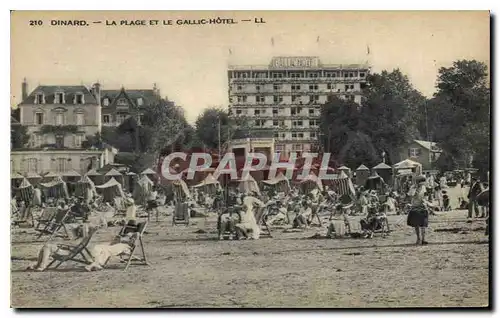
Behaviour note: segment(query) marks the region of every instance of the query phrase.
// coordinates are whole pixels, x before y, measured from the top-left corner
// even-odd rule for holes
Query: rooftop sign
[[[270,68],[273,69],[287,69],[296,68],[300,69],[307,68],[314,68],[319,67],[319,57],[275,57],[271,59]]]

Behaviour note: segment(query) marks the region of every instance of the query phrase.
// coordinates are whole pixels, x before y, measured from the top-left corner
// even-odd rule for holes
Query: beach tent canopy
[[[105,175],[105,176],[109,176],[114,177],[122,176],[122,174],[118,171],[116,169],[112,168],[112,169],[108,171]],[[113,179],[114,181],[114,178]]]
[[[363,165],[361,165],[355,170],[358,171],[362,171],[369,170],[369,168],[362,164]]]
[[[95,170],[97,169],[92,169],[88,171],[85,175],[90,176],[98,176],[102,175]]]
[[[348,195],[352,197],[356,196],[355,195],[355,191],[354,186],[351,180],[344,171],[341,171],[341,172],[338,177],[338,178],[333,180],[333,191],[341,195]]]
[[[30,182],[25,178],[23,178],[23,180],[17,189],[21,189],[30,187],[32,186]]]
[[[147,203],[147,198],[154,184],[153,183],[146,175],[142,175],[136,182],[137,186],[135,187],[134,188],[132,195],[134,199],[134,201],[138,204],[143,205]]]
[[[54,172],[51,171],[49,172],[42,177],[46,178],[55,178],[60,176],[60,175]]]
[[[407,169],[411,169],[415,171],[412,171],[418,175],[420,175],[422,172],[422,164],[419,163],[410,159],[406,159],[402,161],[397,163],[393,166],[396,170]]]
[[[41,178],[42,178],[41,176],[36,173],[32,172],[29,172],[26,174],[26,178],[30,179]]]
[[[239,183],[238,187],[240,192],[247,194],[254,192],[258,193],[260,196],[260,190],[257,183],[253,177],[248,172],[242,179],[238,180],[240,182]]]
[[[98,188],[102,190],[103,196],[104,201],[109,202],[113,202],[113,201],[115,197],[124,197],[124,195],[121,184],[113,177],[105,183],[101,185],[96,186],[96,188]]]
[[[150,168],[145,169],[141,174],[144,175],[156,175],[156,172]]]
[[[22,175],[16,172],[12,174],[11,175],[11,179],[23,179],[26,178]]]
[[[62,198],[69,198],[67,186],[60,176],[54,178],[54,180],[45,183],[41,183],[39,184],[45,188],[46,195],[47,197]]]
[[[392,169],[391,167],[383,162],[379,164],[372,168],[377,170],[382,169]]]
[[[61,175],[64,177],[81,177],[81,175],[77,172],[75,170],[72,170],[65,172]]]

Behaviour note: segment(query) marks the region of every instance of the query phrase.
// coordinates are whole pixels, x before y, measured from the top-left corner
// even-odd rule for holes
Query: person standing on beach
[[[425,230],[428,225],[428,211],[426,207],[426,188],[425,183],[426,181],[424,176],[417,177],[417,185],[411,188],[409,194],[411,198],[411,207],[409,211],[407,221],[407,225],[413,227],[415,230],[417,238],[416,245],[426,245],[429,243],[425,239]]]

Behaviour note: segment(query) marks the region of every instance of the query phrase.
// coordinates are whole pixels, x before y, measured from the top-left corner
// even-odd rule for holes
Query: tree
[[[24,148],[29,141],[30,137],[30,136],[27,132],[27,128],[26,126],[18,125],[11,125],[11,145],[12,149],[17,149]]]
[[[320,136],[322,136],[322,143],[325,151],[331,153],[332,157],[339,158],[341,149],[347,144],[349,134],[358,132],[360,125],[360,116],[358,105],[352,101],[348,101],[333,97],[330,101],[321,108],[320,121]]]
[[[370,137],[363,133],[358,131],[353,133],[352,131],[348,133],[347,140],[346,144],[342,147],[339,153],[339,158],[343,164],[353,169],[355,169],[362,164],[369,166],[374,166],[380,161],[379,157]]]
[[[207,108],[198,117],[195,124],[196,134],[198,139],[205,148],[218,149],[220,143],[221,148],[225,148],[228,142],[233,139],[252,137],[257,137],[258,133],[252,130],[252,126],[249,119],[242,117],[230,117],[231,112],[217,108]],[[220,134],[220,141],[219,139],[219,132]]]
[[[487,81],[488,77],[487,67],[484,63],[473,60],[460,60],[454,62],[452,67],[444,67],[439,70],[437,85],[438,90],[430,102],[432,113],[432,130],[436,139],[443,151],[455,158],[456,164],[454,168],[459,168],[458,163],[462,162],[461,167],[468,164],[471,157],[475,159],[472,164],[484,173],[489,170],[490,134],[490,94]]]
[[[388,155],[389,162],[393,162],[397,159],[397,155],[402,147],[420,135],[418,130],[419,126],[419,110],[426,101],[424,96],[414,89],[407,76],[402,73],[398,68],[391,72],[383,71],[379,74],[376,73],[368,77],[367,87],[365,91],[365,97],[360,112],[361,121],[360,130],[371,138],[378,153],[385,151]]]

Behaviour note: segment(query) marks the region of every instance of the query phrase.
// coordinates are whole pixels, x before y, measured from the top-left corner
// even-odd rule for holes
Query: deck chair
[[[316,219],[317,219],[320,227],[324,226],[323,225],[320,217],[319,214],[323,209],[323,207],[321,203],[317,203],[319,204],[315,204],[314,208],[312,209],[312,213],[310,219],[310,225]]]
[[[124,216],[126,215],[126,211],[127,209],[122,198],[118,197],[115,197],[113,200],[115,210],[115,214],[120,216]]]
[[[175,225],[180,224],[184,224],[187,226],[189,225],[190,215],[189,210],[188,203],[184,202],[177,202],[175,206],[175,207],[172,220],[172,224]]]
[[[16,226],[22,223],[28,223],[30,220],[33,227],[34,225],[34,220],[33,211],[34,207],[32,206],[25,206],[17,211],[18,218],[12,221],[12,225]]]
[[[78,245],[58,244],[59,248],[69,251],[69,254],[65,255],[60,255],[58,254],[52,255],[53,259],[49,264],[46,269],[49,269],[54,263],[55,265],[52,269],[57,269],[62,263],[71,261],[88,265],[93,262],[93,258],[88,248],[90,241],[97,230],[97,227],[95,227],[90,229],[87,236],[82,239]]]
[[[37,219],[37,224],[35,228],[36,231],[42,230],[48,223],[50,223],[55,216],[57,212],[57,208],[55,207],[47,207],[42,209],[42,213],[41,214]]]
[[[70,214],[70,209],[66,210],[61,210],[56,212],[54,216],[50,221],[46,223],[45,227],[42,229],[36,229],[39,233],[37,239],[45,235],[49,235],[48,240],[51,240],[54,235],[56,235],[62,228],[64,231],[66,239],[70,237],[67,229],[65,224]]]
[[[272,234],[269,226],[267,222],[267,217],[269,212],[269,208],[267,207],[263,207],[265,208],[260,208],[255,211],[255,218],[257,222],[257,224],[261,229],[261,234],[259,235],[266,235],[272,238]]]
[[[134,260],[134,265],[149,265],[145,252],[144,246],[142,238],[148,224],[148,220],[144,222],[141,222],[134,226],[130,222],[124,226],[120,232],[120,236],[128,235],[126,234],[131,233],[136,234],[132,238],[131,243],[130,241],[131,250],[127,260],[126,259],[127,264],[124,270],[127,270]],[[140,245],[140,252],[141,252],[140,256],[134,255],[137,250],[138,245]],[[105,262],[109,261],[109,259]]]
[[[228,239],[237,239],[237,235],[235,226],[231,227],[230,226],[223,228],[222,225],[222,220],[221,220],[223,215],[231,215],[231,217],[237,216],[237,218],[234,222],[234,224],[240,223],[241,221],[241,213],[240,215],[241,206],[236,205],[230,207],[225,211],[219,214],[217,222],[217,226],[219,238]]]

